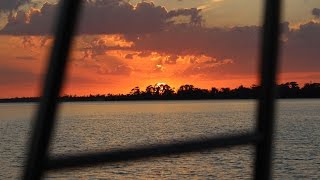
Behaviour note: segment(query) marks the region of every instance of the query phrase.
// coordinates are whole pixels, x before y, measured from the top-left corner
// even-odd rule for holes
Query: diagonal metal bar
[[[221,137],[209,138],[204,140],[196,139],[189,141],[178,143],[157,145],[149,147],[133,148],[121,150],[117,150],[108,152],[97,152],[66,156],[68,157],[60,157],[49,159],[46,168],[50,170],[59,169],[63,169],[77,167],[85,167],[98,165],[103,164],[107,164],[119,162],[131,161],[149,158],[154,157],[162,157],[175,154],[182,154],[202,151],[212,149],[222,148],[234,146],[252,144],[256,144],[260,139],[258,135],[254,134],[241,134],[225,137]]]
[[[57,98],[60,92],[65,73],[67,59],[69,52],[72,37],[74,33],[75,24],[81,1],[79,0],[66,0],[61,2],[61,7],[57,23],[57,28],[55,34],[55,39],[47,69],[47,73],[45,79],[43,93],[41,99],[34,126],[32,137],[30,144],[29,152],[25,167],[24,176],[24,180],[36,180],[41,178],[48,153],[48,147],[53,129],[56,112],[57,102]]]
[[[272,164],[271,162],[272,158],[272,149],[274,118],[275,101],[276,79],[278,55],[280,23],[280,18],[281,0],[265,0],[265,9],[263,30],[262,37],[261,67],[260,68],[261,89],[260,93],[258,110],[257,129],[257,133],[261,134],[262,138],[256,147],[255,172],[255,180],[267,180],[271,178],[271,174]]]
[[[259,102],[257,130],[256,134],[250,134],[201,140],[196,140],[175,144],[169,144],[159,145],[151,147],[137,148],[107,152],[83,154],[60,158],[55,158],[48,161],[48,148],[52,131],[53,129],[58,97],[64,77],[67,58],[73,33],[78,10],[80,4],[80,0],[75,0],[71,1],[62,1],[61,13],[60,13],[54,46],[51,55],[45,82],[45,85],[33,133],[31,144],[24,174],[24,179],[40,179],[44,170],[60,169],[73,167],[90,166],[106,163],[118,162],[171,155],[176,154],[196,152],[209,149],[227,147],[248,144],[257,144],[256,153],[256,164],[255,179],[270,179],[271,165],[272,135],[273,131],[275,78],[277,61],[279,34],[280,1],[276,0],[266,0],[265,16],[263,34],[261,73],[261,82],[262,88]]]

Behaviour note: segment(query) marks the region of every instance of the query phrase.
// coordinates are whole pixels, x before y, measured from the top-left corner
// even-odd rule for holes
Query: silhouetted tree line
[[[192,85],[187,84],[180,86],[176,92],[173,88],[166,84],[162,84],[158,85],[148,85],[145,90],[141,90],[139,87],[135,87],[127,94],[106,94],[108,95],[101,94],[84,96],[68,95],[62,96],[58,99],[61,101],[66,101],[70,102],[75,101],[111,101],[134,100],[181,100],[204,99],[253,99],[258,98],[261,86],[253,85],[250,87],[245,87],[241,85],[237,88],[232,89],[228,88],[220,88],[220,89],[213,87],[210,90],[198,88]],[[320,98],[320,83],[306,83],[303,87],[299,87],[299,85],[295,82],[288,82],[283,84],[277,85],[277,98]],[[0,99],[0,102],[35,102],[39,101],[39,97],[24,97],[20,98]]]

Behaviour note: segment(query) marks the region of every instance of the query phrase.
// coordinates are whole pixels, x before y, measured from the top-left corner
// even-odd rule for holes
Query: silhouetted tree
[[[240,86],[232,91],[234,91],[234,97],[243,99],[244,98],[252,98],[253,96],[252,90],[249,88],[247,88],[241,85],[242,86]]]
[[[137,96],[141,94],[140,89],[138,86],[136,87],[135,87],[132,89],[131,90],[130,94],[134,96]]]
[[[161,95],[166,97],[170,97],[174,95],[175,92],[174,91],[168,84],[163,84],[165,85],[160,85],[161,87]]]
[[[180,86],[180,87],[177,92],[177,95],[180,97],[193,97],[194,95],[194,91],[195,89],[193,85],[185,84],[187,85],[184,85]]]
[[[212,86],[210,93],[212,98],[214,98],[219,96],[219,90],[217,88],[213,87]]]
[[[288,83],[281,84],[276,87],[278,87],[277,91],[278,89],[278,97],[285,98],[289,98],[298,97],[299,95],[299,91],[300,89],[297,83],[295,82],[286,82]]]
[[[302,97],[309,98],[320,98],[320,83],[306,83],[302,89],[301,88]]]
[[[83,96],[69,95],[64,95],[59,98],[60,101],[108,101],[131,100],[145,100],[168,99],[231,99],[258,98],[261,88],[261,86],[253,85],[249,88],[242,86],[242,85],[235,89],[225,88],[218,89],[213,86],[210,91],[206,89],[197,88],[192,85],[188,84],[182,85],[176,93],[173,88],[166,84],[157,84],[153,86],[151,85],[147,86],[145,91],[141,91],[139,87],[135,87],[131,90],[129,94],[106,94],[108,95],[100,94]],[[297,82],[288,82],[278,85],[277,86],[278,94],[278,98],[320,98],[320,83],[306,83],[301,89]],[[0,99],[0,102],[38,102],[40,97],[23,97],[19,98]]]
[[[232,95],[230,88],[221,88],[220,93],[219,91],[220,97],[225,98],[230,98]]]
[[[252,92],[253,98],[258,98],[260,95],[261,90],[261,86],[253,84],[250,88]]]
[[[153,86],[151,85],[150,85],[146,87],[146,91],[145,92],[146,96],[150,96],[149,97],[154,95],[155,94],[155,90]]]

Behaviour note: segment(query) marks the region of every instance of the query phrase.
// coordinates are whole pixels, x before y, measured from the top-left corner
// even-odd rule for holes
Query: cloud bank
[[[131,51],[124,56],[128,60],[133,59],[136,57],[149,57],[153,52],[165,57],[156,65],[161,65],[161,69],[165,65],[172,65],[176,64],[178,60],[186,56],[193,56],[193,60],[190,60],[190,69],[193,74],[207,74],[211,72],[218,71],[225,73],[252,74],[256,69],[260,45],[259,40],[261,27],[257,26],[248,26],[227,28],[205,27],[203,21],[201,14],[201,10],[195,8],[179,9],[168,11],[165,7],[157,6],[151,2],[141,2],[134,6],[127,1],[109,0],[100,0],[96,1],[85,1],[78,31],[80,35],[120,35],[124,42],[130,43],[126,45],[110,45],[109,40],[105,40],[97,38],[84,42],[85,46],[77,49],[84,53],[84,58],[93,58],[104,55],[109,51]],[[320,24],[316,22],[311,22],[300,25],[298,29],[289,29],[289,23],[282,23],[284,41],[282,41],[282,55],[284,71],[292,72],[297,71],[313,71],[317,72],[320,65],[318,49],[320,45]],[[54,16],[57,12],[57,4],[51,4],[47,3],[39,10],[32,9],[28,12],[19,11],[15,14],[10,14],[7,25],[0,32],[0,34],[7,35],[34,35],[41,36],[51,34]],[[119,72],[128,73],[133,69],[122,64],[118,64],[116,69],[108,71],[108,73]],[[319,17],[320,11],[317,7],[312,10],[312,15]],[[210,58],[205,61],[200,61],[201,57],[205,57]],[[187,22],[178,20],[187,18]],[[7,4],[7,8],[14,5]]]
[[[174,11],[167,11],[163,6],[157,6],[151,2],[142,2],[134,6],[125,1],[113,0],[102,0],[98,1],[84,1],[84,7],[80,21],[80,26],[78,32],[82,34],[138,34],[159,31],[163,30],[176,22],[172,18],[178,18],[182,16],[188,17],[191,24],[200,25],[202,21],[202,18],[200,14],[200,10],[194,8],[173,10]],[[28,12],[19,11],[15,14],[11,14],[8,18],[8,22],[4,28],[0,32],[0,34],[23,35],[45,35],[52,34],[53,21],[56,14],[57,14],[58,4],[53,4],[45,3],[40,10],[35,10],[33,9]]]
[[[0,12],[3,11],[11,11],[18,8],[20,6],[29,2],[29,0],[1,0],[0,3]]]
[[[312,15],[316,17],[316,18],[320,18],[320,9],[318,8],[314,8],[312,11]]]

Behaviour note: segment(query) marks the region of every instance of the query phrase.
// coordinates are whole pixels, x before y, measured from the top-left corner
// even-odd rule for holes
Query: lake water
[[[79,152],[110,150],[143,145],[150,145],[160,143],[178,142],[191,138],[204,138],[213,136],[254,131],[255,123],[256,102],[252,100],[204,100],[199,101],[112,102],[86,103],[63,103],[60,109],[57,126],[51,148],[51,153],[55,155],[64,155]],[[252,175],[254,148],[250,146],[243,146],[233,148],[202,152],[185,155],[174,155],[167,157],[130,162],[80,169],[75,169],[63,171],[57,171],[46,173],[45,178],[70,179],[215,179],[251,179]],[[320,179],[320,100],[279,100],[278,104],[273,165],[273,179]],[[0,179],[19,179],[25,157],[26,143],[30,134],[31,120],[34,115],[36,104],[24,103],[0,104]]]

